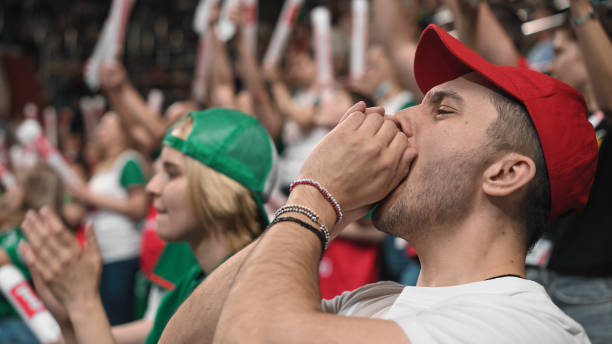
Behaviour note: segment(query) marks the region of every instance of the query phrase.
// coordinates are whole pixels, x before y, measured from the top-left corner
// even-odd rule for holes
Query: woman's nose
[[[146,192],[152,195],[158,195],[160,194],[159,177],[159,173],[156,173],[152,178],[147,184],[145,188]]]

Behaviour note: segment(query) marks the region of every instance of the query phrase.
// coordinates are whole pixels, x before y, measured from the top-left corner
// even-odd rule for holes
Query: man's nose
[[[414,112],[416,107],[412,107],[401,110],[396,113],[392,115],[385,115],[386,118],[391,120],[395,122],[398,127],[406,136],[411,137],[414,135]]]

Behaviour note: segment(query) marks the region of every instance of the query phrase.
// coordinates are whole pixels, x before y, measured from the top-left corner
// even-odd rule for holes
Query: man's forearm
[[[200,284],[178,309],[168,323],[160,339],[160,343],[193,343],[197,342],[206,343],[212,342],[221,311],[237,274],[258,241],[255,241],[237,253],[221,265]],[[197,325],[194,324],[197,318]]]
[[[316,235],[294,223],[284,222],[272,227],[262,238],[240,270],[226,301],[215,333],[214,343],[326,343],[330,342],[347,343],[363,343],[380,342],[409,343],[399,326],[388,320],[345,317],[321,312],[318,278],[318,269],[322,245]],[[303,204],[318,212],[322,222],[331,228],[336,217],[332,209],[323,199],[315,200],[321,195],[294,195],[294,190],[288,202],[292,204]],[[307,222],[307,218],[299,214],[292,214]]]
[[[278,342],[298,342],[306,336],[297,336],[296,330],[305,329],[314,324],[304,324],[299,317],[308,317],[319,309],[320,299],[317,275],[320,250],[320,243],[315,235],[291,223],[282,223],[270,229],[269,238],[264,237],[261,243],[254,251],[239,273],[222,310],[214,339],[214,343],[239,342],[267,343],[273,339]]]
[[[308,316],[319,309],[320,299],[318,280],[318,266],[321,250],[321,244],[317,236],[293,223],[283,222],[272,227],[261,239],[259,244],[250,255],[239,272],[225,304],[218,326],[214,342],[245,342],[249,340],[256,342],[266,342],[272,338],[280,342],[294,340],[292,330],[299,326],[289,326],[301,323],[297,316]],[[292,193],[288,203],[303,204],[319,212],[322,222],[332,227],[335,214],[329,205],[315,195],[310,194],[300,197]],[[272,333],[267,331],[271,328],[284,328],[288,330]],[[305,324],[300,328],[308,328]],[[287,326],[281,325],[285,321]],[[284,341],[282,336],[286,336]]]

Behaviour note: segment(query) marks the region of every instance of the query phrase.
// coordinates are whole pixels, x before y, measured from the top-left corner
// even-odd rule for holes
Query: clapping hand
[[[44,284],[61,305],[70,313],[71,309],[78,307],[98,297],[98,288],[102,266],[102,257],[91,225],[86,226],[86,248],[81,248],[76,239],[67,229],[58,217],[49,209],[44,207],[39,211],[29,211],[22,225],[23,230],[29,241],[20,243],[20,251],[28,267],[35,277],[35,282],[39,285]]]

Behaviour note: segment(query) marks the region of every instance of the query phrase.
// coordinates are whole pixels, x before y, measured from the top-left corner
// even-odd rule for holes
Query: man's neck
[[[524,276],[525,250],[522,237],[517,233],[521,232],[508,222],[504,223],[498,219],[485,217],[480,213],[480,217],[476,216],[465,219],[462,223],[450,226],[436,228],[428,231],[427,237],[415,243],[421,264],[421,270],[417,285],[431,287],[456,285],[485,280],[494,277],[507,274]]]

